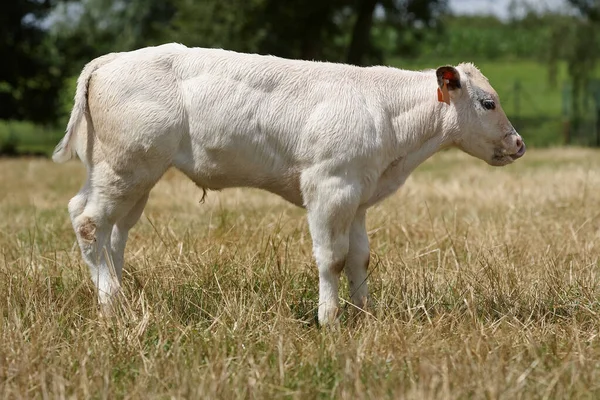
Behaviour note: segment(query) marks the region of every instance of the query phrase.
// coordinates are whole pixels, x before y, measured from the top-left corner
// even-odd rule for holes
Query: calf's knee
[[[73,223],[76,233],[84,242],[91,243],[96,241],[96,225],[92,219],[88,216],[79,217],[74,219]]]

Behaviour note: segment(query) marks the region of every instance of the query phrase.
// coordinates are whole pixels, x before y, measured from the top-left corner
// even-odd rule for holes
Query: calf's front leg
[[[318,319],[321,325],[335,324],[339,309],[339,299],[338,295],[340,274],[344,268],[349,251],[350,237],[350,229],[356,213],[359,193],[356,187],[335,178],[321,180],[321,183],[309,197],[307,204],[309,227],[313,243],[313,251],[319,272],[319,296]]]

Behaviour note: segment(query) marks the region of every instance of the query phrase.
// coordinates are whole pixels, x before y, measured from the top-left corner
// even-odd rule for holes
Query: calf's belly
[[[238,187],[248,187],[262,189],[280,196],[293,204],[302,207],[303,201],[300,186],[300,170],[296,166],[274,162],[259,155],[250,157],[246,154],[228,152],[222,149],[217,151],[209,151],[204,149],[193,151],[182,150],[174,159],[174,166],[191,179],[196,185],[205,189],[216,190]]]

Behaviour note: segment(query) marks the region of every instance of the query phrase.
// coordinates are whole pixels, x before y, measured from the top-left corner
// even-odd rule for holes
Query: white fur
[[[365,226],[366,209],[396,191],[418,165],[442,148],[455,145],[493,165],[509,164],[522,143],[500,108],[489,112],[476,105],[482,89],[497,101],[497,96],[481,73],[469,63],[458,66],[462,87],[451,91],[451,105],[438,102],[436,71],[414,72],[385,67],[361,68],[347,65],[292,60],[213,49],[189,48],[175,43],[124,53],[113,53],[92,61],[84,68],[78,81],[74,107],[66,134],[53,155],[55,162],[67,161],[75,152],[88,168],[88,180],[68,206],[82,253],[90,269],[102,303],[108,303],[112,295],[118,291],[128,231],[140,217],[150,190],[170,166],[180,169],[201,188],[218,189],[240,186],[262,188],[306,208],[320,280],[319,297],[319,321],[324,324],[334,322],[338,309],[338,285],[340,272],[344,269],[349,279],[352,302],[363,308],[368,295],[366,283],[369,247]]]

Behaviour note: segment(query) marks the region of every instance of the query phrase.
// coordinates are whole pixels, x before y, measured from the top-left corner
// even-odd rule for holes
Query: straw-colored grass
[[[245,189],[210,192],[206,204],[199,204],[203,192],[177,172],[169,172],[153,191],[144,215],[130,235],[124,278],[124,304],[113,317],[99,318],[92,285],[76,244],[65,206],[83,181],[84,169],[78,162],[58,166],[46,160],[0,160],[0,398],[224,398],[459,399],[468,398],[534,399],[539,398],[598,398],[600,394],[600,151],[577,149],[530,150],[522,160],[506,168],[493,168],[454,150],[438,155],[420,167],[396,195],[369,211],[368,222],[372,253],[370,282],[372,315],[354,317],[347,306],[338,330],[321,330],[315,322],[318,283],[304,211],[268,193]]]

